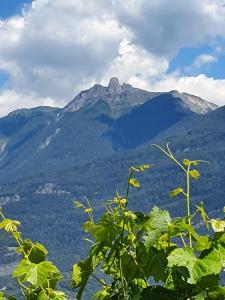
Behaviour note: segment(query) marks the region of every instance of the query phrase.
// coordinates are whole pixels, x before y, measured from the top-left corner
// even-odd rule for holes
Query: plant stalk
[[[191,226],[191,221],[190,204],[190,175],[189,171],[190,169],[190,165],[189,165],[187,170],[186,173],[186,184],[187,188],[186,195],[187,214],[187,217],[188,225]],[[192,238],[190,230],[189,232],[189,245],[191,249],[192,247]]]

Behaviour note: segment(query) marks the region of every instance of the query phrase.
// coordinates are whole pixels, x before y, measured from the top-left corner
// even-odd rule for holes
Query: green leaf
[[[22,249],[20,246],[17,250],[18,252],[23,253],[23,250],[29,257],[30,262],[36,263],[36,264],[41,262],[44,261],[48,253],[48,252],[45,247],[41,244],[37,243],[34,243],[30,240],[24,240],[23,244],[22,245]]]
[[[28,259],[23,259],[16,267],[13,273],[13,277],[18,277],[23,282],[28,282],[32,284],[33,286],[38,287],[45,285],[47,281],[47,279],[51,279],[55,274],[60,274],[59,270],[50,262],[46,261],[42,262],[38,264],[31,263]],[[59,275],[58,276],[59,279]]]
[[[15,220],[8,219],[4,219],[0,224],[0,229],[4,229],[3,228],[8,232],[17,231],[17,227],[20,226],[20,222],[19,222]]]
[[[152,210],[150,214],[149,213],[149,218],[145,224],[147,231],[151,231],[153,229],[159,229],[163,231],[166,230],[171,223],[171,218],[168,211],[164,210],[162,210],[159,208],[155,206]]]
[[[185,192],[183,190],[180,186],[179,188],[177,188],[171,191],[169,194],[171,198],[174,198],[178,195]]]
[[[153,287],[149,287],[143,290],[141,300],[183,300],[183,298],[179,297],[176,293],[176,292],[169,290],[161,286],[151,286]]]
[[[200,205],[196,205],[197,210],[200,214],[203,221],[206,226],[207,229],[209,229],[209,224],[208,219],[209,219],[205,211],[203,206],[203,202],[201,200]]]
[[[134,278],[139,275],[140,271],[139,267],[137,265],[133,260],[129,254],[125,253],[121,256],[121,262],[123,273],[124,278],[125,276],[126,281],[130,281],[133,277]]]
[[[100,300],[112,299],[108,296],[110,296],[110,293],[108,289],[106,288],[104,288],[104,289],[97,292],[93,297],[93,299]]]
[[[137,166],[133,166],[132,165],[131,170],[138,172],[142,172],[146,170],[147,169],[151,168],[152,166],[149,164],[145,164]]]
[[[173,251],[172,251],[168,257],[168,267],[178,266],[185,267],[188,269],[190,277],[189,276],[188,283],[195,284],[202,278],[200,277],[206,276],[212,274],[217,274],[221,271],[222,265],[219,251],[216,249],[212,250],[209,254],[202,258],[197,259],[192,249],[188,248],[178,248]]]
[[[206,299],[224,300],[225,298],[225,287],[217,286],[218,287],[214,287],[209,290],[208,293],[209,298]]]
[[[71,286],[72,284],[72,288],[79,288],[77,296],[77,299],[80,300],[82,297],[83,292],[89,278],[91,274],[98,265],[99,264],[99,260],[94,256],[93,257],[89,257],[85,260],[83,260],[73,266],[72,281]]]
[[[204,291],[200,293],[192,298],[194,300],[205,300],[206,299],[205,295],[206,297],[206,292]]]
[[[200,164],[198,163],[210,163],[208,161],[200,160],[195,160],[191,161],[187,159],[184,159],[183,161],[183,165],[187,166],[192,165],[196,166]]]
[[[100,223],[101,224],[96,224],[92,227],[91,234],[94,238],[95,238],[96,242],[106,242],[111,243],[113,239],[114,239],[117,234],[114,227],[111,227],[114,225],[109,223],[102,224]]]
[[[152,276],[156,282],[163,281],[164,283],[168,276],[167,271],[167,265],[168,263],[165,252],[162,250],[157,250],[156,248],[152,247],[148,250],[147,258],[148,256],[148,261],[144,269],[147,276],[148,277]]]
[[[54,273],[59,273],[58,269],[51,263],[51,262],[45,261],[38,264],[33,264],[32,268],[28,271],[26,276],[26,280],[36,287],[39,287],[47,283],[47,279],[51,278]]]
[[[8,299],[4,296],[3,292],[0,291],[0,300],[6,300]]]
[[[61,275],[60,271],[53,273],[49,279],[48,280],[50,288],[55,289],[58,283],[62,278],[62,273]]]
[[[214,240],[218,241],[223,244],[225,244],[225,232],[215,232],[214,235]]]
[[[140,187],[140,183],[134,178],[130,178],[129,182],[130,184],[131,185],[136,188],[139,188]]]
[[[149,215],[149,219],[147,220],[145,224],[145,228],[148,234],[143,236],[143,239],[144,237],[146,247],[149,248],[158,240],[163,233],[167,231],[169,226],[171,223],[171,219],[168,211],[164,210],[162,210],[158,207],[154,207],[152,211]]]
[[[67,299],[65,295],[62,291],[57,291],[49,289],[48,289],[44,291],[41,291],[38,296],[38,300],[51,300],[49,299],[56,300],[65,300]]]
[[[75,288],[79,286],[82,280],[82,271],[80,266],[78,265],[80,264],[74,264],[73,267],[72,282],[73,287]]]
[[[92,232],[90,231],[92,230],[94,225],[93,221],[88,221],[83,224],[84,231],[88,233],[88,232]]]
[[[190,171],[189,172],[190,176],[196,180],[198,180],[200,176],[200,172],[199,174],[198,170],[192,170]]]
[[[184,159],[183,161],[183,165],[188,166],[189,166],[191,162],[187,159]]]
[[[148,234],[143,236],[144,242],[145,245],[147,249],[148,249],[153,246],[156,241],[158,241],[162,234],[163,233],[161,229],[153,229],[155,230],[148,231]]]
[[[38,295],[38,300],[46,300],[51,299],[49,296],[49,294],[48,296],[46,292],[48,291],[44,292],[46,291],[41,291]]]
[[[215,233],[216,232],[224,232],[225,228],[225,221],[223,220],[210,219],[212,220],[210,222]]]
[[[195,246],[195,250],[200,251],[206,250],[211,248],[212,242],[208,236],[198,236],[196,240]]]
[[[32,263],[27,259],[22,259],[18,265],[16,267],[13,273],[13,277],[22,277],[26,275],[28,271],[32,268],[34,264]]]

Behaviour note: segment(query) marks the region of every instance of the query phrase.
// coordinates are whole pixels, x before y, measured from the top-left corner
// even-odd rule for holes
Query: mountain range
[[[113,197],[116,190],[123,194],[125,187],[128,167],[132,165],[147,163],[153,164],[153,169],[140,177],[140,189],[132,191],[130,203],[133,209],[149,211],[154,204],[169,208],[172,214],[180,213],[182,209],[181,200],[169,200],[168,191],[183,184],[181,174],[168,159],[164,158],[161,153],[152,147],[153,142],[164,146],[168,141],[178,159],[186,158],[207,160],[211,163],[200,167],[201,179],[197,182],[193,182],[193,205],[204,199],[209,213],[218,216],[220,208],[224,206],[225,184],[225,165],[224,161],[225,145],[225,107],[219,107],[196,96],[176,91],[166,92],[149,92],[134,87],[126,83],[120,84],[118,78],[112,77],[107,87],[97,84],[79,94],[64,108],[38,107],[31,109],[19,109],[0,119],[0,203],[7,215],[22,222],[22,230],[26,236],[45,244],[49,250],[51,258],[65,272],[69,272],[77,257],[85,254],[86,244],[81,240],[83,235],[81,224],[85,217],[81,212],[73,209],[73,199],[81,199],[86,195],[91,201],[97,216],[103,207],[104,201]],[[13,264],[15,256],[4,256],[3,266]],[[3,274],[2,280],[6,282],[7,274]],[[6,241],[7,245],[12,246],[10,241]]]

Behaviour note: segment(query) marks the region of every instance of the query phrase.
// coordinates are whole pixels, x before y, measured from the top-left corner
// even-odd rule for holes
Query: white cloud
[[[125,39],[120,43],[119,50],[119,54],[117,58],[111,63],[109,67],[104,74],[104,78],[102,81],[103,85],[107,83],[109,78],[113,76],[117,76],[122,82],[126,82],[135,86],[142,88],[148,88],[147,80],[156,80],[160,78],[166,71],[170,62],[167,59],[159,57],[150,53],[143,49],[131,43]]]
[[[20,108],[29,108],[39,106],[41,105],[46,106],[57,106],[57,104],[53,99],[49,98],[41,98],[37,96],[38,95],[32,93],[24,95],[25,94],[20,94],[17,92],[12,91],[14,90],[7,90],[7,89],[0,93],[0,116],[3,116],[14,110],[19,107]]]
[[[206,64],[210,64],[216,62],[218,60],[217,57],[216,57],[212,55],[206,54],[201,54],[203,55],[199,55],[195,60],[193,64],[193,66],[197,66],[195,67],[199,68],[204,65]]]
[[[169,57],[176,55],[181,47],[187,47],[196,46],[218,36],[225,36],[225,0],[190,0],[186,1],[178,0],[130,0],[116,0],[118,16],[122,24],[126,25],[130,29],[133,34],[133,42],[140,44],[146,49],[151,52]]]
[[[9,19],[0,23],[0,69],[9,75],[8,89],[12,89],[15,93],[27,95],[34,94],[42,99],[51,98],[57,100],[60,106],[71,99],[80,87],[87,85],[91,81],[96,80],[100,80],[105,69],[118,55],[118,47],[123,38],[129,36],[128,30],[121,26],[117,20],[104,8],[103,1],[99,1],[95,2],[91,0],[82,1],[78,0],[66,0],[62,1],[58,0],[37,0],[33,2],[32,7],[26,10],[23,16]]]
[[[159,81],[155,83],[148,83],[149,88],[154,91],[166,91],[177,90],[180,92],[185,92],[201,97],[201,98],[217,104],[218,105],[225,105],[225,79],[221,80],[217,80],[206,76],[203,74],[196,76],[191,76],[179,77],[175,74],[166,76]]]
[[[198,56],[197,56],[192,64],[187,67],[185,67],[181,73],[196,75],[198,75],[204,72],[204,70],[207,70],[210,65],[217,62],[219,58],[214,55],[208,54],[202,54]],[[179,67],[177,71],[180,72],[180,68]]]
[[[212,98],[214,89],[215,98],[222,104],[223,90],[225,86],[223,80],[214,80],[203,75],[192,77],[182,77],[166,74],[170,60],[183,47],[198,46],[206,42],[211,42],[218,37],[225,37],[225,0],[191,0],[187,1],[175,0],[86,0],[34,0],[31,6],[26,6],[22,15],[5,20],[0,20],[0,70],[7,73],[9,80],[0,92],[0,116],[21,106],[30,107],[36,105],[65,105],[78,92],[96,82],[107,83],[110,76],[118,76],[121,81],[125,81],[142,88],[176,89],[176,85],[181,88],[187,88],[187,92],[192,90],[198,92],[196,88],[191,89],[191,81],[194,87],[197,81],[203,89],[202,93],[206,99]],[[199,66],[215,62],[215,58],[201,54],[195,61],[195,65]]]

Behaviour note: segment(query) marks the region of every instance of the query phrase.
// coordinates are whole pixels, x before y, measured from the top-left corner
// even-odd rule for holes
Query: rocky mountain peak
[[[99,84],[96,84],[89,89],[83,91],[74,98],[63,110],[63,112],[76,111],[80,109],[85,107],[89,107],[93,105],[100,100],[108,103],[112,107],[131,107],[134,105],[141,104],[152,97],[154,93],[152,93],[142,90],[136,88],[131,85],[126,83],[120,84],[118,77],[112,77],[109,81],[108,86],[103,86]]]
[[[109,93],[112,94],[118,94],[122,92],[122,86],[121,86],[118,78],[116,77],[112,77],[109,82],[108,87],[108,89],[107,87]]]
[[[96,84],[90,88],[79,93],[63,110],[60,114],[61,115],[65,112],[71,112],[76,111],[82,108],[90,108],[99,101],[104,101],[115,111],[119,114],[119,110],[122,112],[136,105],[140,105],[153,98],[161,95],[166,94],[165,92],[151,92],[143,90],[136,88],[131,85],[127,83],[120,84],[118,77],[112,77],[109,81],[108,86],[103,86],[99,84]],[[200,114],[204,114],[208,112],[217,108],[215,104],[205,101],[199,97],[195,96],[185,93],[181,93],[176,90],[167,92],[174,97],[180,99],[179,109],[186,111],[187,110],[196,113]]]

